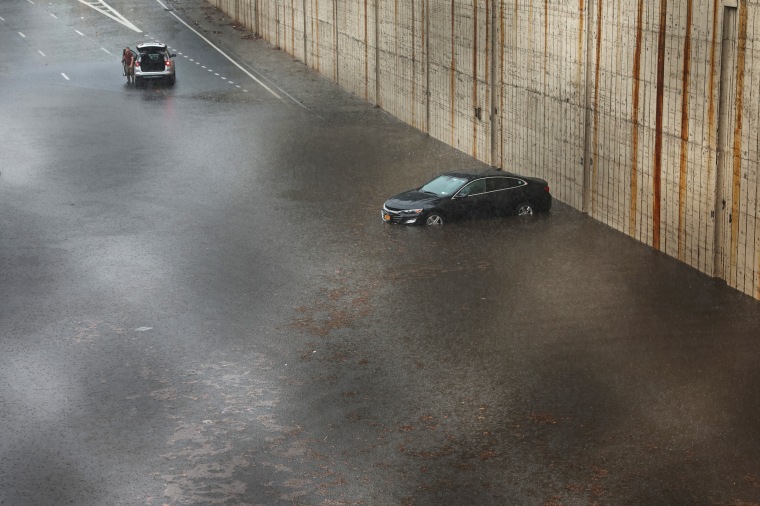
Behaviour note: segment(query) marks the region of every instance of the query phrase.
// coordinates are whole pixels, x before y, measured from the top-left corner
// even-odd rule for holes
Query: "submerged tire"
[[[536,211],[534,207],[531,203],[527,202],[523,202],[516,207],[516,215],[521,216],[532,215],[536,213]]]
[[[426,219],[426,225],[431,226],[440,226],[444,224],[444,220],[443,216],[437,213],[431,213]]]

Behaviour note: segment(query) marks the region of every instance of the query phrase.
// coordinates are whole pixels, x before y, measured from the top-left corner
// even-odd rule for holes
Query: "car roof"
[[[142,43],[137,45],[136,47],[139,51],[139,49],[153,48],[166,49],[167,45],[162,43],[156,42],[148,42],[146,43]]]
[[[469,169],[467,170],[460,170],[447,172],[443,174],[449,176],[472,180],[484,177],[492,177],[496,176],[507,177],[524,177],[510,172],[493,169]]]

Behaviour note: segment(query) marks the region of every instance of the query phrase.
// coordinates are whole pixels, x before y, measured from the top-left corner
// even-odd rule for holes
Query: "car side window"
[[[479,179],[470,183],[460,190],[458,196],[470,196],[485,193],[486,189],[486,179]]]
[[[496,191],[519,187],[525,185],[524,181],[516,178],[510,177],[490,177],[487,182],[488,191]]]

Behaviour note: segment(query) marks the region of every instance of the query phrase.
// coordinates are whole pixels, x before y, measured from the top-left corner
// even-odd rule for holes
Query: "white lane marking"
[[[179,52],[176,53],[179,55],[183,55],[183,53]]]
[[[152,327],[147,327],[143,326],[145,327],[140,327],[135,329],[136,331],[143,332],[150,330],[152,330]]]
[[[279,95],[264,83],[249,72],[243,67],[196,30],[189,25],[175,13],[171,11],[167,11],[179,21],[227,59],[262,87],[279,100],[284,101]],[[167,6],[162,3],[161,0],[156,0],[164,9],[168,10]]]
[[[71,79],[64,73],[61,73],[61,74],[64,78],[64,79],[68,81],[69,80]]]
[[[100,49],[106,53],[110,55],[113,54],[105,48],[101,47]]]
[[[204,65],[202,65],[202,68],[206,69],[207,67]]]
[[[5,19],[1,17],[0,16],[0,20],[4,22],[5,22]]]
[[[196,61],[195,63],[196,65],[200,65],[200,63]]]
[[[85,35],[81,32],[77,30],[74,31],[80,35],[80,36],[84,36]]]
[[[235,84],[236,88],[241,88],[241,86],[240,85],[236,85]]]
[[[208,72],[213,72],[213,70],[212,69],[208,69],[207,68]]]
[[[96,0],[92,2],[88,2],[84,0],[79,0],[79,2],[91,8],[127,27],[138,33],[142,33],[142,30],[141,30],[128,20],[121,14],[103,0]]]
[[[31,0],[27,0],[30,4],[35,5],[37,5]]]
[[[51,16],[55,18],[55,19],[59,19],[58,18],[55,14],[51,13],[49,13],[50,15]]]
[[[26,38],[26,36],[21,32],[17,32],[22,38]]]
[[[219,76],[219,73],[214,73],[215,76]]]
[[[38,52],[41,56],[45,57],[45,54],[40,50],[38,50]]]

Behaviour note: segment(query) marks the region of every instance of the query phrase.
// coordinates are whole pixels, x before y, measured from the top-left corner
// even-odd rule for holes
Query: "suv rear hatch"
[[[156,49],[150,49],[145,51],[141,51],[140,66],[142,72],[163,72],[165,69],[165,56],[163,51]]]

